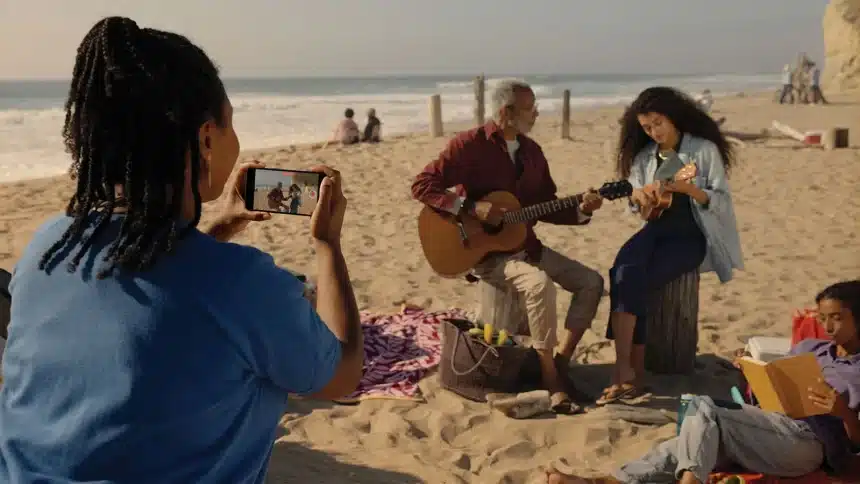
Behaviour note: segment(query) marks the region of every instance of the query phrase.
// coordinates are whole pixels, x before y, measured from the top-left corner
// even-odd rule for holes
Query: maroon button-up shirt
[[[510,155],[500,127],[492,121],[485,125],[459,134],[450,141],[437,160],[427,165],[416,178],[411,190],[414,198],[432,207],[442,210],[451,209],[459,195],[476,201],[493,191],[507,191],[513,193],[519,200],[523,207],[556,199],[556,186],[550,174],[548,162],[539,145],[527,136],[519,135],[517,157],[522,163],[522,172],[519,176]],[[540,221],[563,225],[576,225],[588,223],[589,218],[581,217],[575,208],[541,217]],[[534,222],[529,222],[528,226],[527,239],[524,247],[530,259],[539,261],[542,245],[533,230]],[[450,192],[448,188],[455,188],[457,192]]]

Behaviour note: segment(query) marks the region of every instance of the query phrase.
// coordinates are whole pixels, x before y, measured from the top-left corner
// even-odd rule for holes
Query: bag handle
[[[455,368],[455,361],[457,352],[460,345],[461,339],[465,338],[465,333],[464,333],[458,329],[457,334],[458,336],[453,348],[450,360],[450,367],[453,373],[458,376],[464,376],[469,374],[476,370],[484,361],[488,355],[492,353],[495,357],[499,358],[499,354],[496,349],[482,341],[476,340],[486,347],[486,348],[482,355],[472,367],[465,371],[460,371]]]

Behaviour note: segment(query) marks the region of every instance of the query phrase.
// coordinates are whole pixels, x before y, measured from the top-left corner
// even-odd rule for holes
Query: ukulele
[[[522,247],[527,237],[527,223],[550,214],[578,207],[581,203],[584,193],[523,207],[515,195],[503,190],[490,193],[481,199],[505,210],[501,225],[491,226],[469,215],[457,216],[425,206],[418,216],[418,232],[424,255],[432,269],[442,277],[456,277],[469,271],[489,254],[496,252],[512,252]],[[632,192],[632,186],[627,180],[604,183],[597,192],[603,199],[614,200],[630,196]]]
[[[659,180],[652,184],[656,195],[656,203],[645,205],[639,207],[641,217],[649,222],[658,219],[672,204],[673,200],[673,192],[663,189],[664,183],[672,181],[677,182],[688,183],[696,177],[697,173],[697,168],[694,162],[685,165],[667,180]]]

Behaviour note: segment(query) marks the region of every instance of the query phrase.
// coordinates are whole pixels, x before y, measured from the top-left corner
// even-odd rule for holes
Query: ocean
[[[383,135],[428,130],[428,97],[436,93],[441,95],[444,122],[468,121],[472,116],[472,76],[396,76],[375,78],[226,79],[225,83],[234,107],[234,124],[244,149],[258,149],[325,140],[330,137],[345,108],[354,108],[359,125],[364,125],[365,111],[374,107],[383,124]],[[0,81],[0,183],[66,173],[70,161],[62,143],[63,104],[68,91],[68,81]],[[534,87],[542,113],[560,110],[563,89],[571,89],[571,104],[574,109],[629,102],[640,90],[653,85],[670,85],[695,93],[708,87],[715,95],[769,90],[779,83],[778,75],[703,75],[697,76],[615,75],[549,75],[494,77],[487,79],[487,90],[504,77],[523,79]]]

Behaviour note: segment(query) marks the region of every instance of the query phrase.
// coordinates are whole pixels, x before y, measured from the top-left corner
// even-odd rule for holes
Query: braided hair
[[[117,209],[126,211],[118,233],[107,251],[97,277],[105,278],[115,270],[142,271],[152,266],[159,255],[171,252],[176,241],[198,224],[201,212],[199,132],[201,125],[210,120],[223,127],[226,94],[217,68],[205,53],[182,35],[150,29],[140,29],[134,21],[120,17],[107,17],[96,23],[83,39],[78,49],[67,101],[63,135],[66,148],[72,157],[71,175],[77,189],[67,205],[66,214],[74,219],[60,239],[45,252],[40,261],[39,268],[47,271],[78,246],[66,268],[73,273],[97,236],[103,233]],[[190,186],[195,204],[194,218],[186,225],[181,218],[186,184],[185,173],[190,158]]]

